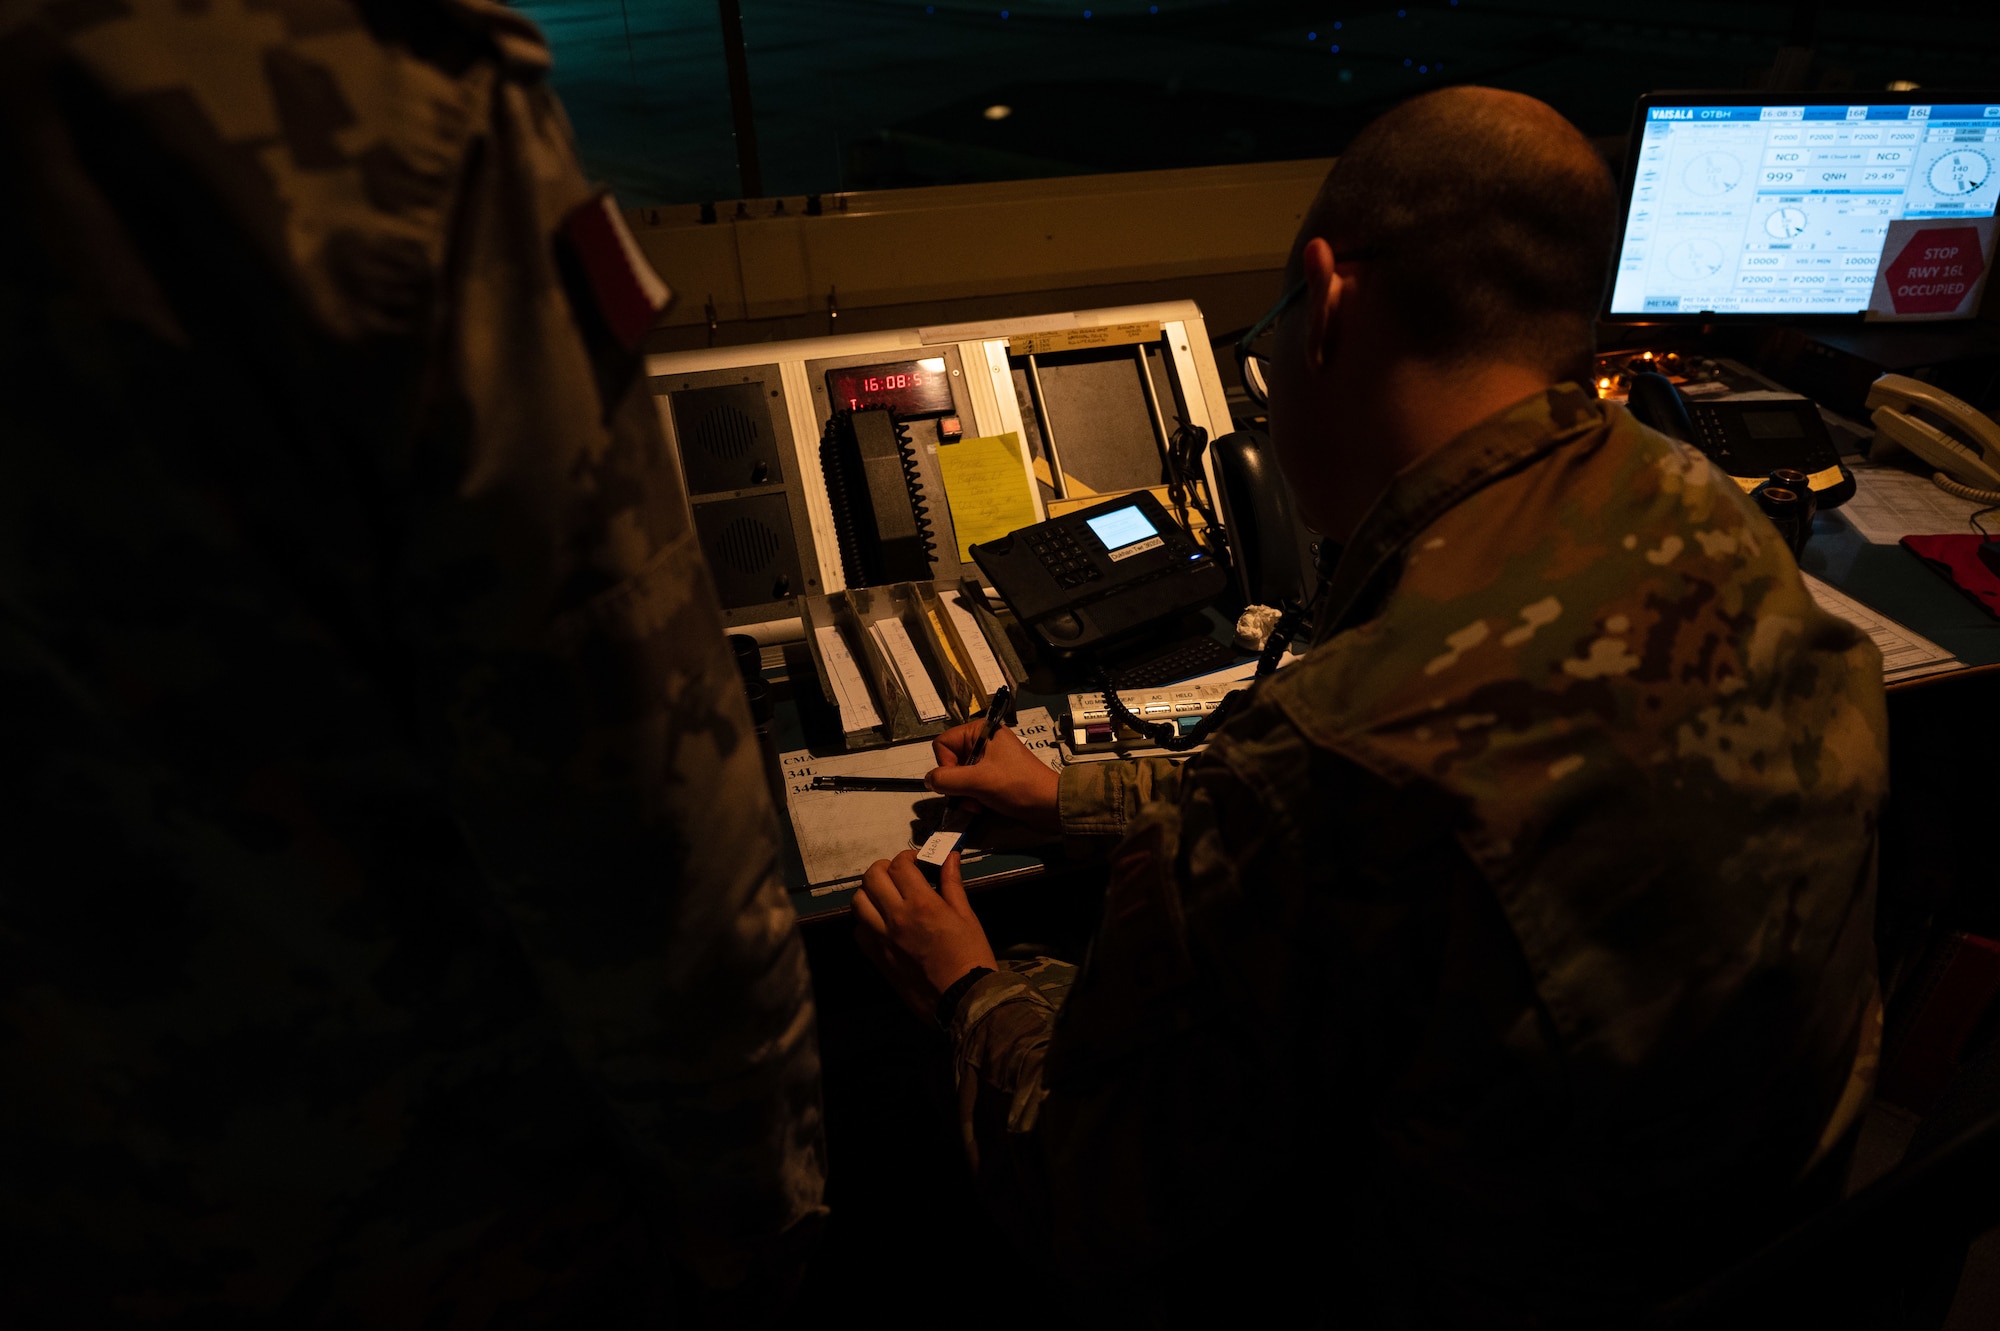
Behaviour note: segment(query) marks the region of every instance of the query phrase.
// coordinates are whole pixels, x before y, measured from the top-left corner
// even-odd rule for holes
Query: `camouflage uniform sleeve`
[[[1058,810],[1064,836],[1079,839],[1123,836],[1135,815],[1149,803],[1174,801],[1179,788],[1181,762],[1162,758],[1148,758],[1124,761],[1074,764],[1063,769],[1058,794]]]
[[[1465,1017],[1422,1046],[1416,1061],[1448,1078],[1481,1056],[1493,1027],[1514,1032],[1531,998],[1478,874],[1441,819],[1441,811],[1308,739],[1268,697],[1246,710],[1174,776],[1174,796],[1137,807],[1111,860],[1105,910],[1089,956],[1066,996],[1038,990],[1038,976],[1002,972],[973,987],[954,1021],[960,1127],[983,1199],[1017,1240],[1086,1286],[1171,1307],[1177,1262],[1192,1252],[1205,1264],[1281,1260],[1296,1202],[1274,1202],[1300,1175],[1297,1147],[1413,1065],[1411,1035],[1440,1005]]]
[[[1056,1021],[1076,975],[1062,963],[1055,983],[1047,983],[1049,964],[1026,968],[1008,961],[997,974],[985,977],[964,995],[951,1026],[960,1133],[981,1195],[990,1213],[1028,1250],[1047,1252],[1049,1227],[1047,1183],[1037,1128],[1048,1091],[1043,1073]],[[1181,793],[1184,762],[1156,757],[1132,760],[1071,765],[1062,771],[1057,798],[1062,831],[1072,853],[1101,855],[1114,848],[1141,820],[1174,822],[1173,805]],[[1145,861],[1121,848],[1115,873]],[[1117,910],[1108,904],[1104,931],[1111,930]]]
[[[592,197],[574,159],[561,109],[539,81],[502,82],[491,95],[490,151],[470,171],[460,204],[451,383],[412,475],[429,471],[449,484],[417,494],[410,581],[418,640],[433,666],[460,815],[583,1068],[597,1081],[662,1191],[662,1222],[676,1254],[711,1288],[780,1290],[795,1276],[823,1210],[824,1151],[814,1011],[804,954],[775,866],[776,827],[744,698],[652,399],[633,360],[607,339],[588,284],[562,263],[561,219]]]

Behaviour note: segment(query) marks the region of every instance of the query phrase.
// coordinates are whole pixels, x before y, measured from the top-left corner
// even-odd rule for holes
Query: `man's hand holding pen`
[[[984,730],[983,722],[971,722],[942,733],[932,740],[937,766],[925,778],[930,789],[941,794],[972,799],[991,812],[1010,817],[1044,832],[1060,831],[1056,800],[1060,777],[1033,754],[1009,728],[995,732],[977,763],[969,762]]]

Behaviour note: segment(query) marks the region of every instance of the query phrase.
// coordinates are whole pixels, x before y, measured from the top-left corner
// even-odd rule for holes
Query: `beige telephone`
[[[1876,431],[1876,442],[1870,453],[1871,461],[1886,455],[1882,442],[1905,448],[1936,469],[1933,481],[1948,493],[1977,502],[2000,504],[2000,426],[1961,400],[1917,379],[1890,373],[1874,382],[1866,399]]]

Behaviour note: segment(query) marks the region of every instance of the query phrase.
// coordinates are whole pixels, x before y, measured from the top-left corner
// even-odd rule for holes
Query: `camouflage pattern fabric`
[[[654,1326],[692,1312],[748,1323],[796,1277],[820,1219],[824,1161],[814,1017],[803,953],[775,868],[776,829],[746,709],[652,400],[559,230],[595,194],[580,174],[534,27],[496,4],[254,0],[49,0],[0,10],[0,669],[0,1244],[0,1325]]]
[[[967,993],[954,1028],[965,1127],[987,1195],[1024,1240],[1085,1284],[1171,1321],[1217,1290],[1366,1325],[1545,1325],[1626,1315],[1753,1247],[1813,1199],[1827,1172],[1807,1170],[1859,1111],[1877,1023],[1872,934],[1876,821],[1886,776],[1880,657],[1863,634],[1816,609],[1774,530],[1708,461],[1567,384],[1485,421],[1398,479],[1341,556],[1306,660],[1257,687],[1249,705],[1187,766],[1094,764],[1066,770],[1059,801],[1066,832],[1121,833],[1100,933],[1072,991],[1060,1005],[1011,974],[988,976]]]

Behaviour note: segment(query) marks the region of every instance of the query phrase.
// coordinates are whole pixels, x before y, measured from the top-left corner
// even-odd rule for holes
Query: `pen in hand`
[[[952,852],[956,850],[977,814],[978,806],[968,801],[961,803],[948,812],[937,832],[927,839],[916,855],[918,863],[933,869],[941,867]],[[1011,702],[1011,687],[1003,684],[994,693],[988,705],[984,723],[961,766],[976,765],[983,756],[989,742],[1002,726]]]
[[[1011,702],[1011,686],[1004,684],[997,689],[988,705],[985,721],[972,748],[962,764],[969,767],[979,762],[989,742],[1002,726]]]
[[[918,793],[928,792],[929,788],[924,778],[916,777],[818,776],[814,776],[810,788],[814,791],[853,792],[895,792]]]

